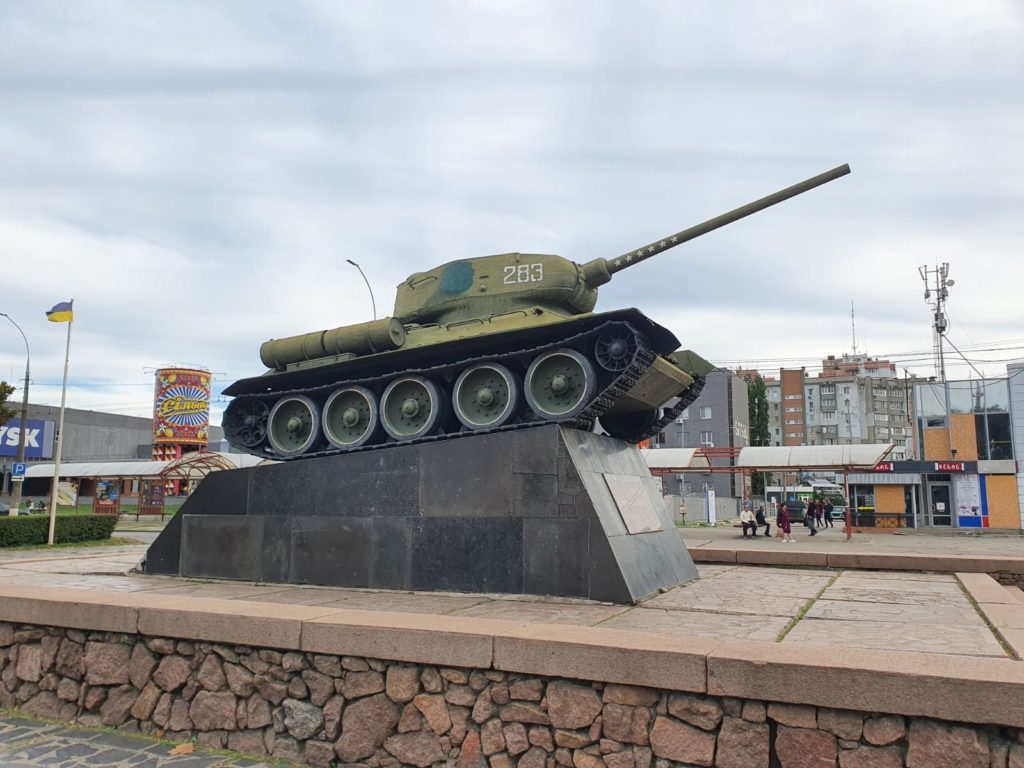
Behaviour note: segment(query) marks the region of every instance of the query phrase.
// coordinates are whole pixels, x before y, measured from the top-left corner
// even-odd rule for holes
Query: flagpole
[[[73,318],[68,323],[62,394],[55,457],[54,475],[51,493],[49,512],[48,545],[54,545],[56,511],[58,494],[62,448],[64,433],[64,421],[68,375],[71,331],[73,323]]]

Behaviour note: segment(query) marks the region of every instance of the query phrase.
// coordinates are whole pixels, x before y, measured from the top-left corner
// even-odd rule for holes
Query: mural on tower
[[[156,370],[156,381],[153,424],[154,428],[154,445],[165,444],[206,446],[208,439],[211,387],[211,374],[206,370],[178,368]]]

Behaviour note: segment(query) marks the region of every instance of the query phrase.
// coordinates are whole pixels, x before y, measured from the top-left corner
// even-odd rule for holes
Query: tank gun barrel
[[[609,276],[619,271],[681,244],[815,188],[850,173],[850,166],[845,164],[703,222],[610,260],[602,260]],[[584,273],[600,271],[586,269],[588,265],[584,265]]]

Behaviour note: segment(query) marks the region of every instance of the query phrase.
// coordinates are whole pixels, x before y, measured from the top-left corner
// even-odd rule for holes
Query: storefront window
[[[980,459],[1007,460],[1014,458],[1010,431],[1010,418],[1008,413],[988,413],[975,416],[978,455]],[[986,435],[988,442],[988,448],[986,451]]]
[[[854,525],[875,526],[875,502],[873,485],[866,485],[850,484],[851,511]]]

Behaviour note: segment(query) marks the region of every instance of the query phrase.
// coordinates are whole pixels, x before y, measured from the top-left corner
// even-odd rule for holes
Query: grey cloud
[[[949,260],[958,283],[951,299],[964,333],[978,340],[1020,337],[1020,311],[1012,289],[1021,279],[1024,105],[1015,95],[1024,67],[1024,10],[996,1],[942,10],[930,3],[867,2],[842,8],[808,1],[756,6],[746,3],[499,3],[245,2],[220,3],[5,4],[0,13],[0,225],[6,286],[0,308],[26,323],[40,381],[59,381],[64,337],[40,315],[58,299],[77,298],[72,376],[124,386],[115,401],[136,403],[146,367],[187,358],[233,378],[259,373],[258,346],[265,338],[368,319],[366,288],[343,259],[361,262],[385,311],[404,276],[445,261],[510,250],[559,253],[578,260],[614,255],[849,160],[855,174],[631,270],[602,290],[600,309],[638,305],[710,358],[821,356],[849,347],[849,301],[854,299],[865,343],[879,351],[927,348],[931,336],[916,267]],[[18,370],[21,338],[0,332],[0,364]],[[72,391],[78,404],[115,402],[92,386]]]

